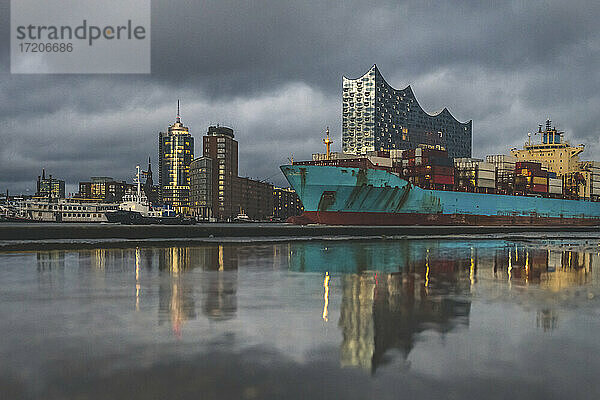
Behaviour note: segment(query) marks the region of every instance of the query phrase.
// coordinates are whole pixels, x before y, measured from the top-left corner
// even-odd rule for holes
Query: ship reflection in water
[[[406,360],[421,332],[428,330],[443,334],[461,326],[468,327],[471,308],[470,296],[480,274],[488,286],[495,281],[505,281],[510,286],[523,287],[528,285],[554,292],[570,287],[580,287],[590,282],[592,262],[599,257],[590,251],[563,250],[561,246],[530,247],[525,244],[497,243],[473,243],[400,241],[390,245],[367,243],[350,243],[331,245],[316,244],[292,245],[290,267],[294,271],[326,273],[326,282],[330,281],[330,273],[340,273],[342,295],[339,322],[343,338],[340,354],[342,367],[355,366],[375,372],[376,368],[390,359],[386,354],[390,351]],[[556,329],[558,322],[558,311],[546,308],[537,310],[536,326],[546,331]]]
[[[416,396],[436,397],[431,388],[454,392],[457,397],[477,397],[467,390],[476,377],[486,388],[500,374],[507,383],[501,397],[514,395],[513,388],[524,384],[529,372],[542,369],[553,378],[553,393],[566,395],[570,382],[584,382],[584,393],[600,393],[587,373],[600,365],[590,356],[600,350],[593,333],[600,328],[600,292],[598,242],[590,240],[402,240],[281,242],[272,244],[213,244],[185,246],[46,251],[0,254],[1,299],[0,356],[13,362],[0,367],[0,386],[11,388],[14,398],[44,398],[93,397],[161,398],[178,397],[177,386],[187,393],[211,392],[218,398],[278,398],[284,393],[303,393],[306,397],[319,398],[320,384],[311,385],[311,380],[332,382],[328,397],[365,398],[375,391],[383,398],[395,398],[394,384],[412,388]],[[533,380],[528,393],[549,393]],[[103,389],[131,387],[124,397]],[[78,388],[67,383],[79,378],[88,383]],[[135,379],[154,382],[146,391]],[[574,373],[562,376],[568,366]]]

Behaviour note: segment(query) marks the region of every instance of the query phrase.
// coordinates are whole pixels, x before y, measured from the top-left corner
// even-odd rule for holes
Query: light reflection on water
[[[268,244],[230,244],[187,247],[82,250],[0,254],[0,320],[5,321],[0,328],[0,386],[17,397],[148,398],[174,397],[255,398],[293,396],[363,398],[376,391],[381,398],[396,398],[398,382],[415,397],[430,397],[439,392],[463,398],[487,395],[491,382],[499,388],[492,397],[559,398],[564,396],[587,398],[600,391],[591,375],[600,363],[590,356],[600,350],[596,337],[599,320],[598,245],[584,241],[450,241],[323,241]],[[122,385],[123,376],[145,381],[151,375],[154,383],[146,388]],[[333,381],[327,391],[321,387],[323,376]],[[300,387],[294,376],[305,376],[305,385]],[[188,375],[192,371],[203,376],[200,380]],[[544,370],[549,383],[537,373]],[[518,383],[525,391],[514,391]]]

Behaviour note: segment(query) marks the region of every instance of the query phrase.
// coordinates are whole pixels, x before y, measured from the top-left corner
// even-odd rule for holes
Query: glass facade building
[[[344,153],[357,154],[365,154],[371,151],[399,149],[413,149],[420,145],[439,147],[446,149],[450,157],[471,157],[472,147],[472,121],[462,123],[455,119],[446,108],[436,114],[430,114],[424,111],[417,101],[410,86],[402,90],[395,89],[386,82],[375,65],[367,73],[356,79],[343,78],[342,137],[342,149]]]
[[[177,118],[175,123],[168,127],[167,132],[159,132],[159,194],[162,204],[172,206],[175,211],[186,215],[189,211],[190,179],[189,177],[190,165],[194,157],[194,141],[189,132],[189,128],[182,124],[178,110]]]

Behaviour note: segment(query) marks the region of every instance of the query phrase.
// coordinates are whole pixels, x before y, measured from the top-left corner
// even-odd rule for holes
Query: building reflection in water
[[[124,249],[102,249],[80,250],[75,253],[77,257],[77,266],[80,270],[101,272],[91,276],[91,285],[98,286],[108,285],[106,271],[126,271],[131,277],[132,286],[133,307],[137,311],[144,307],[144,283],[148,273],[158,270],[160,275],[158,286],[158,324],[170,323],[177,336],[181,333],[181,329],[185,321],[197,319],[197,298],[201,299],[203,314],[211,320],[225,320],[235,317],[237,310],[237,289],[238,245],[220,245],[219,244],[195,247],[144,248]],[[36,253],[38,270],[42,271],[65,266],[65,251],[50,251]],[[188,275],[193,270],[203,271],[202,275]],[[200,298],[197,292],[201,291]]]
[[[159,270],[169,273],[169,279],[161,279],[159,289],[159,323],[170,322],[176,335],[180,335],[182,326],[185,321],[196,318],[196,304],[194,298],[195,291],[193,284],[196,280],[185,274],[194,269],[199,269],[207,272],[202,275],[202,312],[209,318],[215,320],[224,320],[234,317],[237,310],[237,268],[238,264],[236,246],[215,245],[202,247],[177,247],[158,250]]]
[[[552,291],[556,291],[573,286],[580,286],[588,283],[591,278],[591,272],[595,254],[588,251],[581,251],[565,250],[559,247],[537,248],[515,245],[495,250],[493,264],[496,279],[508,279],[512,284],[521,285],[535,284]]]
[[[453,281],[463,280],[468,288],[468,270],[457,261],[451,268],[446,261],[437,264],[436,259],[429,255],[427,262],[420,265],[411,261],[408,268],[396,273],[365,273],[342,276],[342,299],[339,325],[342,329],[341,366],[358,366],[375,372],[377,367],[387,362],[386,352],[393,349],[399,351],[405,360],[414,346],[419,333],[429,329],[443,333],[451,330],[457,325],[467,325],[469,320],[470,304],[469,300],[460,300],[442,297],[461,286],[448,287],[448,280]],[[445,277],[442,285],[437,285],[441,281],[436,278],[441,274]]]
[[[61,250],[59,251],[40,251],[36,253],[36,258],[38,271],[50,270],[59,268],[64,269],[65,265],[65,252]]]

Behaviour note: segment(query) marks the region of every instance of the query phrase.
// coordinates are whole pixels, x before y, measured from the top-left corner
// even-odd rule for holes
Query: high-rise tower
[[[429,114],[420,107],[410,86],[402,90],[395,89],[386,82],[375,65],[367,73],[356,79],[343,78],[342,150],[346,153],[361,154],[371,151],[415,148],[420,145],[439,146],[447,150],[450,157],[471,157],[472,121],[462,123],[455,119],[446,108],[437,113]]]
[[[203,155],[211,160],[212,164],[212,196],[213,216],[220,220],[227,220],[238,214],[240,210],[236,209],[236,199],[234,199],[234,191],[238,175],[238,143],[234,138],[234,132],[231,128],[219,126],[210,126],[207,133],[203,138]]]
[[[189,193],[190,189],[189,172],[190,165],[194,155],[194,141],[189,132],[189,128],[183,125],[180,117],[179,102],[178,100],[177,114],[175,123],[169,126],[167,132],[159,132],[159,193],[161,201],[163,204],[172,206],[176,212],[187,214],[189,209]]]

